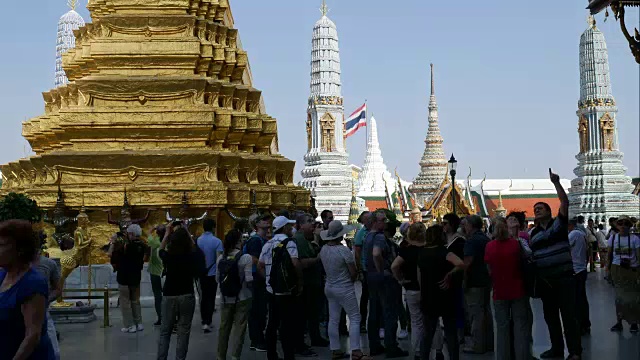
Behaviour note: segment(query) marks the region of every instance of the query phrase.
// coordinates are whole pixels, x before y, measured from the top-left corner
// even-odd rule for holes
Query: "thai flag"
[[[358,129],[366,126],[366,103],[365,103],[351,114],[347,120],[345,125],[346,133],[345,137],[349,137],[355,134]]]

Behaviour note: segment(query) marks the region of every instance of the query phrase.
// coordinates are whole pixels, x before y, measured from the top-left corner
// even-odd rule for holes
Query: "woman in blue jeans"
[[[172,226],[168,226],[159,251],[160,257],[163,261],[166,277],[163,289],[162,314],[162,321],[158,346],[158,360],[167,360],[172,330],[177,321],[177,338],[176,360],[186,360],[193,316],[195,309],[195,300],[193,283],[196,278],[205,271],[204,259],[197,252],[193,241],[187,230],[181,227],[174,231]]]

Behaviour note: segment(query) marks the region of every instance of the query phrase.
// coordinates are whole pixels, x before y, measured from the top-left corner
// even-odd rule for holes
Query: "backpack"
[[[230,256],[222,257],[218,265],[218,270],[220,281],[220,290],[222,295],[226,297],[238,297],[241,290],[243,281],[240,277],[238,269],[238,264],[240,259],[243,254],[240,250],[235,256]]]
[[[272,262],[270,274],[269,284],[273,290],[273,294],[279,294],[292,293],[297,285],[297,276],[289,253],[287,249],[287,246],[291,239],[286,239],[272,248]]]

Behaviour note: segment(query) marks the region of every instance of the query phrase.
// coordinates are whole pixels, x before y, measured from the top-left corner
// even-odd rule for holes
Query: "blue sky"
[[[459,172],[466,176],[470,165],[476,178],[530,178],[546,177],[548,167],[553,167],[562,177],[572,178],[578,144],[576,108],[579,94],[578,48],[580,35],[586,28],[586,0],[542,1],[473,0],[443,1],[407,0],[392,2],[381,0],[328,0],[329,16],[337,23],[340,39],[343,91],[347,115],[366,99],[378,122],[380,143],[385,162],[392,172],[395,167],[403,178],[410,181],[417,175],[426,133],[430,62],[435,63],[440,122],[447,158],[453,152],[459,160]],[[248,52],[256,87],[263,91],[268,113],[278,119],[281,153],[297,162],[295,178],[299,179],[306,146],[305,123],[309,85],[311,38],[312,26],[319,17],[320,0],[231,0],[233,13],[244,47]],[[21,136],[21,121],[43,113],[42,92],[53,87],[57,20],[67,9],[64,0],[33,0],[27,10],[22,2],[8,2],[2,5],[6,15],[0,23],[0,43],[4,56],[0,58],[0,68],[5,69],[0,94],[0,118],[4,126],[0,136],[0,164],[23,157],[26,143]],[[629,175],[639,176],[639,133],[639,70],[613,17],[603,23],[603,14],[597,16],[598,26],[607,38],[613,90],[619,109],[618,120],[619,138]],[[362,130],[347,140],[351,163],[363,165],[366,132]],[[628,24],[638,24],[638,10],[630,10]],[[85,0],[80,0],[79,12],[89,21]]]

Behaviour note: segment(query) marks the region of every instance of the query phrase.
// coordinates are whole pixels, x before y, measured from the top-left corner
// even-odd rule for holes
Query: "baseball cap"
[[[291,220],[284,216],[278,216],[273,220],[272,224],[272,228],[274,232],[280,229],[286,225],[289,224],[295,224],[296,222],[295,220]]]

